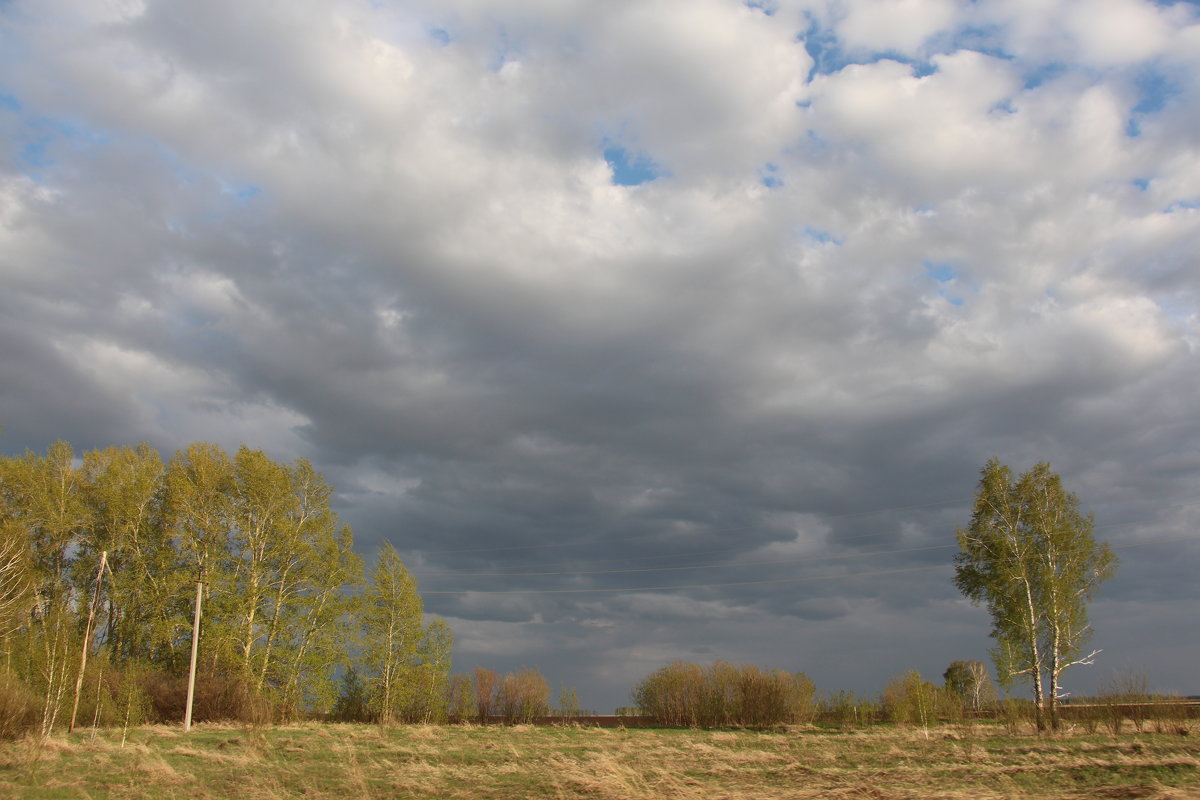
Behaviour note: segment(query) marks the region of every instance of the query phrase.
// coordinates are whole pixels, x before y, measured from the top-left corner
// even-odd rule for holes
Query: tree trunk
[[[1044,731],[1046,726],[1045,715],[1045,701],[1043,693],[1042,662],[1037,639],[1037,616],[1032,594],[1032,588],[1028,579],[1024,579],[1029,619],[1029,627],[1028,631],[1032,661],[1029,668],[1035,696],[1035,722],[1039,732]]]
[[[68,734],[74,731],[86,664],[88,652],[90,648],[92,631],[96,610],[99,600],[103,575],[107,558],[107,551],[102,551],[93,597],[89,609],[89,614],[85,628],[81,650],[80,664],[74,694],[72,711],[68,728]]]

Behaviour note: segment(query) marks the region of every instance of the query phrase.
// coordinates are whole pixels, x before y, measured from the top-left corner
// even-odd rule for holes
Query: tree
[[[474,670],[474,685],[476,713],[481,724],[487,724],[494,710],[497,685],[499,677],[495,670],[477,665]]]
[[[400,718],[413,687],[414,669],[418,649],[424,633],[422,622],[422,603],[414,582],[391,543],[384,543],[363,602],[363,659],[370,674],[371,700],[373,709],[381,723],[391,723]]]
[[[924,730],[927,738],[930,725],[935,722],[939,703],[938,690],[932,683],[924,680],[917,670],[910,670],[903,675],[893,677],[883,689],[881,699],[886,713],[894,722],[917,724]]]
[[[217,602],[209,603],[204,630],[208,660],[214,670],[221,666],[227,668],[235,663],[236,633],[227,622],[231,616],[226,609],[233,603],[230,544],[230,532],[234,526],[233,490],[234,480],[233,466],[224,450],[217,445],[197,442],[176,453],[166,470],[166,506],[173,529],[176,549],[189,578],[206,587],[206,593],[213,593]],[[184,640],[192,644],[194,635]]]
[[[580,705],[577,693],[575,687],[568,687],[564,685],[560,688],[559,697],[559,710],[564,722],[573,717],[580,716]]]
[[[956,533],[961,550],[956,557],[955,585],[973,603],[986,605],[992,618],[992,637],[998,645],[992,651],[1001,683],[1007,686],[1016,677],[1030,681],[1033,689],[1038,729],[1058,725],[1057,702],[1060,697],[1060,676],[1065,669],[1076,664],[1090,664],[1098,651],[1082,654],[1091,632],[1087,619],[1087,603],[1101,583],[1112,575],[1117,561],[1108,546],[1095,542],[1093,518],[1080,512],[1077,497],[1063,489],[1059,476],[1041,462],[1016,479],[1009,468],[993,458],[983,468],[970,525]]]
[[[418,694],[413,705],[414,717],[425,723],[445,721],[448,713],[448,693],[452,660],[453,634],[448,624],[440,617],[436,617],[427,626],[418,649],[417,686]]]
[[[165,657],[171,649],[173,604],[187,576],[182,573],[166,527],[162,523],[161,495],[165,468],[158,453],[144,442],[134,449],[114,447],[87,452],[83,455],[84,496],[92,512],[93,525],[80,542],[76,564],[78,591],[85,594],[97,570],[100,553],[107,552],[108,575],[103,598],[108,610],[103,627],[105,641],[114,657],[127,660]]]
[[[945,689],[957,697],[964,707],[972,711],[979,711],[985,704],[996,700],[996,691],[985,664],[977,660],[956,660],[949,665],[943,676]]]
[[[33,580],[29,565],[31,559],[26,531],[14,521],[0,519],[0,644],[10,634],[21,626],[33,606]]]
[[[519,672],[506,674],[500,683],[497,692],[496,703],[501,714],[508,724],[530,724],[537,717],[548,713],[551,690],[549,685],[538,668],[522,668]]]

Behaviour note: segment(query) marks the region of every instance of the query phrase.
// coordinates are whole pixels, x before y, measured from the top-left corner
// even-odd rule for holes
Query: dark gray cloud
[[[823,688],[872,691],[909,666],[936,678],[951,659],[984,657],[988,620],[952,590],[953,529],[965,523],[978,469],[993,454],[1020,469],[1050,459],[1124,560],[1092,612],[1104,663],[1073,678],[1084,692],[1122,666],[1137,665],[1159,686],[1195,692],[1184,664],[1194,664],[1198,453],[1197,260],[1200,245],[1196,17],[1189,7],[1114,0],[1086,19],[1058,2],[1020,14],[945,0],[922,0],[923,12],[887,22],[857,3],[777,2],[771,15],[731,0],[609,6],[505,0],[482,11],[473,3],[207,3],[203,12],[132,2],[93,8],[65,1],[5,6],[0,75],[0,445],[7,453],[65,438],[80,448],[148,440],[166,454],[195,439],[258,446],[281,458],[308,457],[329,477],[364,554],[391,540],[418,576],[429,610],[452,621],[459,667],[540,665],[553,682],[578,685],[584,704],[609,711],[639,678],[669,659],[730,659],[807,670]],[[637,186],[616,186],[604,151],[615,146],[653,161],[659,177]]]

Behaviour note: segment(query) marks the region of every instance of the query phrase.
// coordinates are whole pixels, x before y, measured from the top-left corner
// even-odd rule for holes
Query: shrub
[[[880,721],[883,715],[882,705],[873,698],[856,696],[852,691],[841,690],[823,698],[817,705],[817,714],[824,720],[835,722],[842,728],[848,728],[871,724]]]
[[[6,671],[0,671],[0,740],[9,740],[18,738],[37,729],[40,722],[40,712],[37,696],[14,675]]]
[[[497,684],[499,679],[498,675],[493,669],[477,666],[474,670],[474,689],[476,700],[476,709],[480,723],[486,724],[493,712],[496,699]]]
[[[891,721],[906,724],[914,724],[926,728],[936,721],[938,708],[940,704],[938,688],[931,683],[922,679],[917,670],[911,670],[903,675],[894,678],[883,688],[882,701],[886,716]]]
[[[734,725],[765,727],[782,723],[808,721],[812,717],[814,688],[811,680],[801,673],[790,673],[780,670],[767,671],[753,665],[736,666],[727,662],[716,662],[707,666],[684,662],[673,662],[652,673],[634,689],[633,698],[641,712],[663,725],[712,727]]]
[[[333,720],[340,722],[367,722],[371,720],[372,715],[369,709],[368,694],[368,687],[354,667],[350,666],[346,668],[342,676],[338,695],[335,701],[331,715]]]
[[[200,672],[196,678],[192,718],[194,722],[210,721],[239,722],[253,724],[264,724],[272,720],[272,710],[268,702],[256,694],[248,681],[236,676],[210,672]],[[155,673],[147,678],[145,686],[156,722],[177,722],[184,718],[187,693],[187,677]]]
[[[464,722],[477,717],[476,700],[473,682],[470,675],[462,674],[455,674],[448,683],[446,704],[449,722]]]
[[[516,673],[506,674],[500,684],[496,702],[501,715],[508,724],[527,724],[532,722],[535,717],[547,714],[549,710],[550,686],[538,669],[525,668]]]

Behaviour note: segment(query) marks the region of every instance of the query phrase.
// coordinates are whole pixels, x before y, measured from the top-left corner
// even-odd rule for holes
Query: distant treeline
[[[693,727],[769,727],[784,724],[819,724],[853,728],[877,724],[895,723],[922,726],[982,719],[998,721],[1015,733],[1035,727],[1037,714],[1033,700],[1000,697],[982,661],[954,661],[943,674],[943,685],[932,684],[914,670],[892,677],[877,696],[844,691],[819,693],[806,675],[718,661],[708,664],[674,662],[650,674],[633,691],[635,706],[619,708],[616,714],[632,719],[628,724],[651,723],[668,726]],[[1063,720],[1092,734],[1102,727],[1115,735],[1127,728],[1138,731],[1187,732],[1191,721],[1200,716],[1200,705],[1179,696],[1152,694],[1143,675],[1128,672],[1107,683],[1096,697],[1078,699],[1063,708]]]
[[[93,450],[78,457],[67,443],[59,442],[40,453],[0,459],[0,705],[46,734],[76,718],[82,723],[181,718],[190,654],[197,581],[203,594],[195,718],[287,719],[302,714],[330,714],[350,675],[369,714],[381,720],[444,720],[447,713],[452,635],[443,619],[425,623],[415,584],[394,550],[386,544],[375,567],[367,571],[354,551],[352,534],[330,507],[332,489],[305,459],[279,464],[260,451],[243,446],[231,456],[215,444],[193,443],[166,462],[148,445]]]

